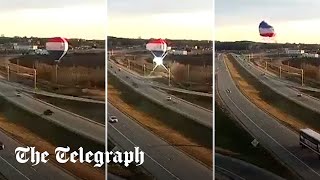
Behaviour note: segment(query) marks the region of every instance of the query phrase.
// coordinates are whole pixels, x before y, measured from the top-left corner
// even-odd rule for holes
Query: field
[[[33,67],[37,70],[36,74],[37,82],[37,88],[52,92],[70,95],[91,97],[97,99],[104,99],[105,78],[104,53],[96,54],[78,54],[71,54],[63,58],[56,71],[56,67],[51,60],[50,60],[45,56],[30,56],[32,55],[21,56],[10,60],[10,81],[18,82],[31,87],[34,87],[34,72]],[[2,67],[8,62],[2,61],[1,75],[7,78],[7,69]]]
[[[164,60],[164,64],[168,67],[170,67],[171,73],[171,85],[181,88],[197,91],[212,93],[212,61],[212,55],[190,56],[178,56],[168,55]],[[114,59],[121,63],[125,66],[135,71],[141,75],[161,75],[162,78],[155,79],[159,82],[167,84],[168,82],[168,72],[164,68],[160,66],[151,74],[152,68],[153,70],[152,57],[148,54],[144,55],[141,54],[137,55],[115,56],[114,55]],[[145,64],[145,72],[143,66]]]

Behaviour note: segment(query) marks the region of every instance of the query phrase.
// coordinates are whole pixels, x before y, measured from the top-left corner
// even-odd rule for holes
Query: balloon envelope
[[[59,62],[66,54],[68,50],[68,42],[65,38],[59,37],[53,37],[55,38],[50,38],[46,44],[46,49],[49,53],[49,55],[51,58],[52,59]]]
[[[273,37],[275,36],[275,32],[273,27],[264,21],[262,21],[259,25],[259,32],[260,36],[267,37]]]
[[[157,57],[162,57],[165,53],[167,50],[167,43],[162,39],[156,39],[154,40],[150,40],[146,45],[146,49],[150,51]]]

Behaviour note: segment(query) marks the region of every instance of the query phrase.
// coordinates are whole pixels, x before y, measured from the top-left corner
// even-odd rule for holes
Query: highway
[[[34,88],[28,87],[18,83],[13,82],[9,82],[3,79],[0,79],[0,82],[6,83],[6,84],[11,86],[17,90],[23,91],[28,93],[31,94],[42,95],[44,96],[57,98],[69,100],[76,101],[91,103],[101,104],[105,104],[105,101],[91,99],[80,97],[73,96],[67,95],[58,94],[45,91],[38,89],[35,90]]]
[[[23,109],[40,116],[47,120],[52,122],[69,130],[73,132],[95,141],[101,144],[105,144],[105,125],[97,123],[89,119],[76,114],[70,112],[58,107],[52,105],[43,101],[34,98],[30,95],[26,93],[21,93],[20,97],[16,96],[16,92],[14,87],[5,83],[0,81],[0,95],[4,97],[5,99]],[[43,112],[49,108],[54,113],[52,115],[48,116],[43,115]]]
[[[320,101],[317,99],[310,96],[304,94],[303,96],[299,97],[296,95],[301,92],[300,91],[293,89],[289,87],[281,81],[277,80],[274,76],[267,74],[263,76],[262,77],[262,72],[256,68],[253,68],[254,65],[250,64],[249,66],[247,62],[241,58],[241,57],[234,54],[233,55],[233,56],[241,66],[262,83],[266,85],[270,88],[277,93],[290,100],[307,108],[315,112],[320,113]]]
[[[271,152],[278,159],[302,178],[307,180],[320,179],[320,165],[318,155],[307,149],[302,150],[299,144],[299,136],[294,132],[280,123],[275,119],[249,101],[237,88],[232,79],[228,71],[224,62],[223,55],[219,55],[217,62],[219,68],[216,75],[217,76],[216,85],[219,95],[226,106],[231,113],[250,134],[259,141],[261,145]],[[225,92],[228,88],[232,92],[230,93]]]
[[[210,169],[190,157],[169,144],[151,132],[145,129],[127,116],[114,107],[110,103],[109,102],[107,106],[108,110],[108,117],[111,115],[115,115],[119,119],[119,123],[108,123],[108,138],[118,146],[122,149],[126,151],[131,150],[135,147],[140,147],[145,153],[145,163],[141,166],[149,172],[157,179],[167,179],[165,180],[174,179],[193,180],[197,179],[206,180],[211,180],[213,177],[212,173],[212,169]]]
[[[54,165],[49,162],[45,164],[46,163],[39,163],[38,165],[34,166],[29,162],[25,164],[21,164],[16,160],[15,155],[15,147],[27,147],[19,143],[14,140],[1,131],[0,132],[0,139],[5,145],[5,149],[0,151],[0,172],[6,179],[11,180],[46,180],[50,179],[54,180],[58,179],[69,180],[77,179],[72,175]]]
[[[247,179],[257,179],[258,176],[260,178],[258,179],[273,180],[284,180],[284,179],[272,173],[260,168],[256,166],[240,160],[225,156],[216,153],[215,156],[215,167],[216,173],[219,173],[228,177],[232,179],[246,180]]]
[[[195,91],[185,89],[174,87],[169,86],[165,84],[154,81],[149,81],[153,83],[148,84],[150,85],[150,86],[163,89],[177,92],[194,95],[208,97],[213,97],[213,94],[211,93],[207,93]],[[123,69],[129,73],[130,73],[138,79],[143,80],[151,79],[158,76],[155,76],[143,76],[134,71],[131,70],[126,68],[122,65],[122,69]],[[114,63],[111,60],[112,65],[117,65],[119,68],[119,65]],[[161,76],[159,76],[159,77],[163,77]]]
[[[124,83],[140,94],[157,103],[161,105],[195,121],[207,127],[212,128],[213,121],[212,120],[212,111],[206,109],[202,107],[186,101],[176,97],[170,95],[163,91],[151,87],[151,82],[145,79],[141,79],[124,70],[123,69],[119,71],[116,64],[108,60],[108,71],[111,73]],[[174,103],[170,103],[165,99],[169,96],[171,96]],[[133,85],[136,84],[137,86]],[[113,66],[113,68],[110,67]]]

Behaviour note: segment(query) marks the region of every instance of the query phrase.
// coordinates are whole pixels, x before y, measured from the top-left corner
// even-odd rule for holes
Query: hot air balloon
[[[54,61],[59,62],[66,54],[68,50],[68,46],[69,46],[68,42],[65,38],[59,37],[53,37],[55,38],[50,38],[46,44],[46,49],[49,53],[49,55]]]
[[[163,67],[168,71],[168,70],[163,64],[163,60],[167,54],[168,53],[167,51],[168,49],[166,41],[162,39],[151,39],[146,45],[146,49],[150,51],[153,55],[154,57],[153,61],[156,65],[155,66],[151,72],[153,72],[156,68],[157,67],[161,65]]]
[[[259,25],[259,32],[260,36],[262,36],[265,41],[272,40],[274,40],[276,35],[276,34],[273,27],[264,21],[262,21]]]

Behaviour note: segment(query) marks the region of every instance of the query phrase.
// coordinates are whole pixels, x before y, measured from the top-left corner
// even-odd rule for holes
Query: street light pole
[[[37,80],[37,71],[38,70],[34,69],[34,90],[38,89],[37,88],[36,84]]]

